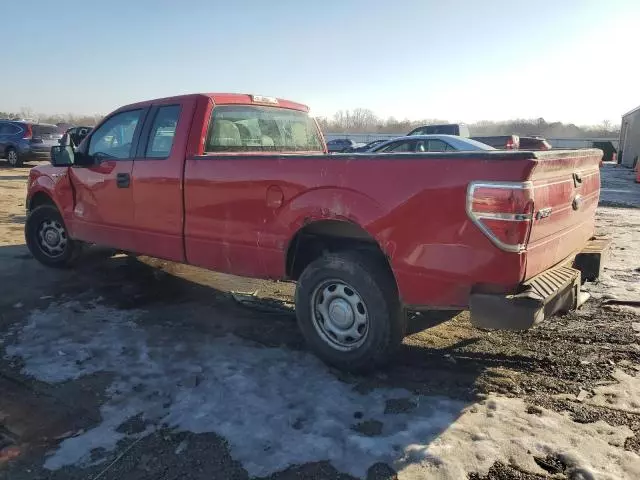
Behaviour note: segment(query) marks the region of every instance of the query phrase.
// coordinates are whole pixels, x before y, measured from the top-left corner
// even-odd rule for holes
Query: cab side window
[[[89,155],[101,158],[120,159],[125,159],[132,158],[132,144],[135,132],[140,121],[143,110],[139,109],[119,113],[111,117],[103,124],[95,130],[90,140],[89,149]]]
[[[173,144],[180,112],[180,105],[171,105],[169,106],[163,106],[158,108],[149,134],[149,138],[144,156],[147,158],[166,158],[170,155]]]

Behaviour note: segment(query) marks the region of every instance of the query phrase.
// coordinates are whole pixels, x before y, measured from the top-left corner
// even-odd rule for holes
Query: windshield
[[[269,151],[286,153],[299,152],[322,152],[322,142],[315,123],[306,112],[282,108],[250,105],[223,105],[214,107],[211,117],[205,147],[205,152],[256,152]]]

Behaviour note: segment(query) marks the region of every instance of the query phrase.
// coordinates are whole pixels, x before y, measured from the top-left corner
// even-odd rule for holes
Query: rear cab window
[[[323,153],[322,141],[315,123],[306,112],[278,107],[249,105],[218,105],[213,108],[205,144],[205,153],[262,152],[294,153],[299,152],[314,152]]]

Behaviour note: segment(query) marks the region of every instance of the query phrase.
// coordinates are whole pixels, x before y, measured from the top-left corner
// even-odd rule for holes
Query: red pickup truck
[[[74,263],[85,244],[95,244],[243,276],[296,281],[296,307],[299,326],[312,349],[324,360],[343,369],[364,370],[387,361],[406,333],[407,309],[470,309],[473,324],[485,328],[526,329],[556,311],[577,307],[580,278],[598,276],[600,252],[592,239],[600,183],[598,163],[603,153],[597,150],[536,152],[510,151],[327,155],[323,137],[305,105],[274,98],[236,94],[193,94],[132,104],[112,112],[76,147],[64,145],[52,148],[52,164],[31,169],[28,184],[26,242],[33,255],[44,264],[60,268]]]

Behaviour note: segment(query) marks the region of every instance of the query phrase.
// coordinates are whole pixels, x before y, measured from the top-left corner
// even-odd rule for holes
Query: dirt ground
[[[584,285],[593,297],[580,309],[523,333],[478,331],[469,324],[467,312],[435,312],[412,315],[411,330],[392,366],[371,376],[350,376],[327,368],[307,352],[294,322],[291,284],[242,279],[148,258],[133,259],[93,249],[79,268],[66,271],[48,270],[31,258],[23,240],[24,206],[28,169],[0,168],[0,478],[15,480],[56,479],[384,479],[401,478],[540,479],[640,478],[640,308],[640,190],[631,172],[615,165],[604,165],[602,197],[597,219],[598,234],[613,238],[610,262],[600,283]]]

